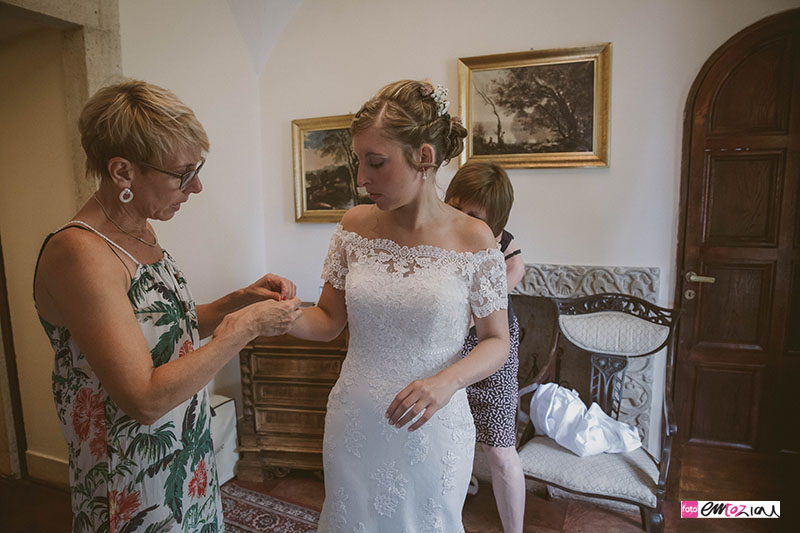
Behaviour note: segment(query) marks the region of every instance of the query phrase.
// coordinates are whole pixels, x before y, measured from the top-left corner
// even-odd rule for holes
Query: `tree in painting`
[[[473,125],[473,148],[475,154],[493,154],[592,151],[593,130],[594,68],[593,60],[561,64],[531,66],[491,71],[491,77],[485,76],[473,80],[473,87],[483,105],[483,121]]]
[[[308,164],[305,173],[307,204],[307,209],[345,209],[364,202],[357,188],[358,163],[351,149],[351,137],[348,128],[335,129],[306,132],[304,136],[304,149],[306,153],[313,152],[319,162],[320,167]]]
[[[497,108],[498,106],[494,98],[490,96],[489,91],[482,91],[478,85],[479,84],[474,84],[475,90],[486,105],[490,107],[492,113],[496,119],[496,129],[494,130],[496,134],[496,145],[498,149],[502,149],[505,145],[503,137],[502,120]],[[493,142],[491,136],[489,136],[483,124],[478,124],[475,129],[475,136],[479,138],[486,138],[489,144]]]

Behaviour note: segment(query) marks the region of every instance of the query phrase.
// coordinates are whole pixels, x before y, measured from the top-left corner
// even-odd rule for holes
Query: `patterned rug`
[[[228,533],[255,533],[266,532],[289,533],[308,533],[316,531],[319,516],[319,512],[254,491],[242,487],[234,483],[229,482],[221,487],[222,500],[226,529]]]

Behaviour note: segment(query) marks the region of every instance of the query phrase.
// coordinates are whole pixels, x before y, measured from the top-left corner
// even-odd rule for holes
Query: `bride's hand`
[[[296,288],[294,283],[287,279],[271,273],[269,273],[264,276],[244,289],[245,293],[249,295],[251,300],[249,303],[265,300],[290,300],[296,296]]]
[[[426,423],[439,409],[447,404],[457,389],[452,382],[438,375],[413,381],[396,395],[385,414],[391,424],[399,428],[403,426],[421,414],[414,424],[409,427],[409,431],[414,431]]]

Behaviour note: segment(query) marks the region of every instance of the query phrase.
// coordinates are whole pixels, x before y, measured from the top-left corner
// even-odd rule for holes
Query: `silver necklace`
[[[126,230],[121,227],[117,222],[112,219],[108,213],[103,205],[97,197],[95,192],[93,196],[94,200],[97,202],[107,219],[118,229],[124,233],[134,238],[140,242],[150,247],[156,247],[158,244],[157,236],[150,230],[154,238],[155,243],[150,243]]]

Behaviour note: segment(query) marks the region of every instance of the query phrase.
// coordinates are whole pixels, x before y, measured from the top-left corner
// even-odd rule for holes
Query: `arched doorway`
[[[672,486],[672,495],[685,499],[715,500],[726,499],[757,500],[780,499],[779,473],[800,453],[800,432],[795,389],[800,388],[800,132],[800,8],[771,16],[739,32],[710,57],[697,77],[688,97],[685,118],[677,272],[679,276],[675,299],[683,310],[673,395],[678,414],[680,486]]]

